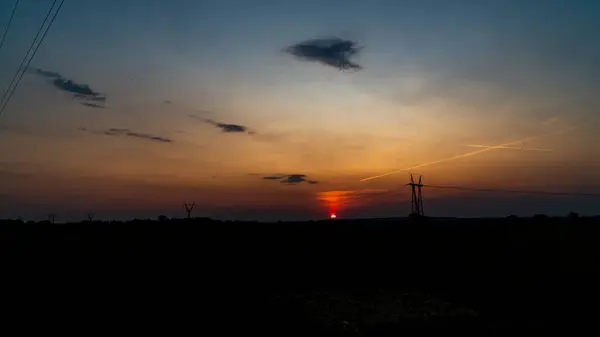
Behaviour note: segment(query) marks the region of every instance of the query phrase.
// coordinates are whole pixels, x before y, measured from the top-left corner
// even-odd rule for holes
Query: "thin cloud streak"
[[[524,151],[532,151],[547,152],[551,152],[554,150],[550,149],[532,148],[528,148],[512,146],[504,146],[502,147],[495,147],[498,149],[506,149]],[[483,145],[471,144],[470,145],[469,143],[468,147],[481,148],[490,148],[494,146]]]
[[[519,140],[497,145],[466,153],[442,159],[430,162],[407,168],[393,171],[383,174],[361,179],[359,182],[363,182],[407,171],[437,164],[476,155],[490,151],[496,149],[500,149],[504,147],[519,144],[523,142],[535,140],[540,138],[547,137],[555,135],[559,135],[567,132],[574,131],[578,127],[570,127],[560,131],[536,136],[529,137]]]
[[[305,182],[309,184],[317,184],[320,182],[313,180],[308,180],[306,175],[302,174],[281,174],[283,175],[279,175],[265,176],[261,178],[264,180],[269,180],[278,181],[281,183],[291,185],[295,185],[300,183]]]
[[[99,134],[109,136],[121,136],[137,138],[152,141],[166,143],[172,143],[174,140],[167,138],[145,133],[135,132],[129,129],[125,128],[111,128],[107,130],[103,131],[93,131],[83,127],[77,130],[90,132],[95,134]]]
[[[94,108],[103,109],[107,108],[103,105],[97,104],[96,103],[84,102],[79,103],[84,106]]]

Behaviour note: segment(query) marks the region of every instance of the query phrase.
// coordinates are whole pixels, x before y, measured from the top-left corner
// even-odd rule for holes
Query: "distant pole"
[[[422,188],[423,186],[422,181],[422,177],[420,174],[419,178],[418,189],[418,199],[420,214],[422,216],[424,216],[424,209],[422,195]]]
[[[55,222],[56,214],[52,213],[48,215],[48,218],[50,222],[54,224]]]
[[[411,209],[411,214],[419,216],[424,216],[423,206],[422,193],[422,186],[423,188],[422,180],[422,176],[419,176],[419,180],[416,184],[412,174],[410,176],[410,182],[404,186],[411,186],[411,194],[412,198]]]
[[[187,212],[187,218],[190,219],[191,217],[191,213],[195,206],[195,202],[194,202],[191,204],[185,203],[183,204]]]
[[[88,214],[87,212],[87,217],[89,221],[93,221],[94,216],[95,218],[95,213],[91,212],[89,212]]]

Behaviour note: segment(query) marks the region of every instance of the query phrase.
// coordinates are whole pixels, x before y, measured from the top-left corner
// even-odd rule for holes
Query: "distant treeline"
[[[214,264],[278,271],[278,277],[304,270],[303,277],[318,275],[321,281],[327,275],[335,278],[349,273],[353,274],[352,279],[378,275],[390,278],[403,277],[417,271],[487,271],[491,272],[576,271],[600,271],[600,217],[572,217],[554,218],[539,216],[530,218],[464,219],[407,218],[403,219],[331,220],[308,222],[258,223],[252,222],[222,222],[204,218],[188,219],[135,220],[127,222],[112,222],[89,221],[77,223],[59,224],[4,221],[0,223],[0,242],[4,253],[13,258],[21,255],[48,258],[61,255],[68,260],[77,258],[132,259],[140,262],[171,258],[177,263],[191,260],[209,265]]]

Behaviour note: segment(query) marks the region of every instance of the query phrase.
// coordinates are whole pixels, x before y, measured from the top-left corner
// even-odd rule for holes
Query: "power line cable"
[[[3,34],[1,39],[0,40],[0,50],[1,50],[3,46],[7,35],[11,25],[15,13],[20,0],[16,0],[13,6],[13,8],[8,22],[6,26]]]
[[[23,59],[19,68],[15,74],[12,83],[20,71],[21,72],[14,86],[6,98],[6,100],[2,99],[4,104],[0,107],[0,116],[1,116],[17,88],[25,72],[28,68],[31,62],[35,56],[39,48],[43,42],[50,28],[54,22],[59,12],[63,5],[65,0],[62,0],[45,30],[40,40],[34,50],[31,56],[24,68],[23,65],[27,58],[27,56],[35,44],[35,41],[39,35],[43,28],[56,3],[59,0],[54,0],[54,1],[45,18],[28,51]],[[10,90],[10,84],[9,87]]]
[[[19,73],[23,67],[29,54],[33,48],[37,39],[46,23],[57,1],[58,0],[54,0],[54,2],[48,11],[45,18],[37,32],[27,51],[23,57],[21,62],[3,95],[0,101],[0,106],[2,105],[12,88],[19,75]]]
[[[537,195],[560,196],[572,196],[595,197],[600,197],[600,193],[588,193],[570,192],[548,191],[522,190],[499,189],[489,188],[477,188],[462,186],[453,186],[431,185],[422,185],[425,187],[443,189],[451,189],[475,192],[494,192],[501,193],[522,194]],[[369,193],[353,195],[348,196],[351,199],[357,199],[361,201],[365,201],[368,199],[375,199],[397,193],[404,189],[399,188],[388,190],[377,193]]]
[[[444,189],[451,189],[471,191],[478,192],[498,192],[507,193],[522,194],[545,195],[568,196],[581,196],[596,197],[600,197],[600,193],[588,193],[566,192],[540,191],[526,190],[510,190],[504,189],[482,188],[474,188],[462,186],[450,186],[428,185],[423,185],[423,187],[435,188]]]
[[[54,0],[53,4],[48,11],[45,18],[37,32],[29,48],[23,57],[21,62],[2,97],[0,101],[0,111],[2,106],[10,92],[18,77],[21,70],[23,70],[23,67],[26,62],[28,56],[34,47],[35,43],[43,29],[52,11],[58,0]]]

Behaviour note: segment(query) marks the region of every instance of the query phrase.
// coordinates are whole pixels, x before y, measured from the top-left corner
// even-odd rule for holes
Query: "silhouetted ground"
[[[309,336],[321,335],[354,336],[446,335],[453,333],[470,336],[495,336],[519,333],[542,334],[559,327],[594,329],[598,311],[600,258],[600,218],[550,218],[538,217],[531,219],[394,219],[267,224],[211,221],[207,219],[188,220],[113,222],[91,222],[64,224],[5,222],[0,224],[0,255],[5,281],[17,281],[5,286],[2,304],[17,318],[24,319],[46,329],[85,326],[83,331],[156,332],[200,332],[214,335],[245,334]]]

